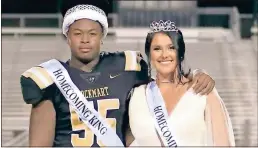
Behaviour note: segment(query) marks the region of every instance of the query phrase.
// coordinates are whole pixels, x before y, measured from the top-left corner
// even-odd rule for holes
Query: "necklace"
[[[160,81],[160,83],[172,83],[172,81]]]
[[[160,81],[157,77],[157,81],[160,83],[173,83],[175,81],[173,80],[166,80]]]

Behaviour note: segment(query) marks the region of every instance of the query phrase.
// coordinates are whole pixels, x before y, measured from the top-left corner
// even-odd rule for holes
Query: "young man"
[[[125,132],[128,125],[127,104],[128,106],[127,97],[131,89],[137,85],[148,81],[148,68],[146,62],[142,60],[137,52],[129,51],[112,53],[100,52],[100,47],[104,38],[106,37],[108,29],[107,17],[108,11],[108,2],[104,0],[88,0],[85,5],[85,1],[68,0],[62,2],[67,6],[63,8],[64,21],[63,22],[63,33],[67,38],[67,42],[71,50],[71,59],[65,63],[57,60],[52,60],[31,68],[22,74],[21,79],[21,84],[23,96],[26,103],[32,105],[30,121],[29,146],[94,146],[121,146],[125,145]],[[195,88],[196,92],[209,93],[214,86],[214,81],[207,75],[203,73],[199,73],[193,78],[196,82]]]

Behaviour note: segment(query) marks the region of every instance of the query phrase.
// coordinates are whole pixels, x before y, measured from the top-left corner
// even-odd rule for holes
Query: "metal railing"
[[[22,28],[33,27],[42,27],[57,28],[61,28],[62,26],[62,24],[63,18],[61,14],[2,14],[2,26],[5,27],[18,27]],[[115,25],[117,24],[117,14],[109,14],[108,18],[109,22]],[[41,24],[42,20],[44,24]]]
[[[225,25],[230,29],[231,29],[236,37],[239,38],[240,34],[240,15],[237,8],[236,7],[214,8],[208,7],[206,8],[200,8],[182,9],[176,10],[170,9],[166,10],[140,9],[128,8],[119,10],[118,16],[119,26],[134,27],[144,27],[149,26],[150,23],[154,20],[159,20],[163,19],[167,20],[168,19],[173,21],[176,22],[176,25],[182,27],[193,27],[200,26],[200,16],[212,16],[216,15],[217,17],[217,23],[216,20],[211,23],[213,25],[207,24],[209,25],[205,25],[205,27],[224,27],[219,25],[218,21],[220,21],[218,18],[221,16],[225,16],[229,18],[226,23]]]
[[[240,36],[241,18],[247,16],[239,14],[237,7],[215,8],[207,7],[209,8],[192,8],[188,10],[180,10],[182,9],[174,10],[160,10],[144,9],[140,9],[128,8],[120,9],[117,14],[110,14],[108,18],[111,27],[148,27],[150,22],[154,20],[165,19],[169,19],[176,22],[177,26],[182,27],[196,27],[200,26],[201,16],[209,16],[205,18],[212,18],[215,16],[218,18],[213,19],[209,19],[213,22],[206,21],[206,25],[203,27],[222,27],[220,21],[220,17],[228,18],[225,23],[226,28],[230,29],[238,39],[241,35]],[[30,28],[61,28],[62,24],[62,18],[61,14],[2,14],[2,27]],[[205,19],[203,20],[205,23]]]
[[[240,36],[240,14],[237,8],[235,7],[229,8],[225,8],[221,7],[219,8],[205,8],[197,9],[197,10],[198,15],[226,15],[224,16],[228,15],[229,18],[228,23],[229,28],[230,28],[235,36],[235,37],[239,38]]]

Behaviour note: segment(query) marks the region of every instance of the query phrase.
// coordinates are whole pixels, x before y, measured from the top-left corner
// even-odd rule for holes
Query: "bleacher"
[[[224,101],[232,119],[236,140],[237,146],[258,146],[257,127],[257,54],[251,45],[249,40],[236,40],[232,39],[232,35],[226,31],[221,30],[224,34],[220,36],[210,33],[205,33],[194,38],[188,31],[196,32],[202,29],[188,29],[185,36],[186,46],[186,65],[192,69],[199,68],[205,69],[216,81],[216,87]],[[2,146],[28,146],[28,136],[29,118],[31,106],[24,103],[22,98],[19,80],[21,73],[33,66],[37,65],[44,61],[54,58],[65,60],[69,58],[69,49],[64,39],[59,36],[23,36],[16,38],[9,36],[2,36]],[[144,55],[144,38],[140,37],[136,39],[132,37],[126,37],[122,35],[118,39],[109,37],[104,41],[103,49],[107,51],[140,50]],[[215,32],[212,30],[206,29],[207,32]]]

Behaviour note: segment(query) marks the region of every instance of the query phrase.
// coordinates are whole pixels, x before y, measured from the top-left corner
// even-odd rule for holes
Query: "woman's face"
[[[174,45],[173,45],[172,41],[169,36],[163,33],[156,33],[153,38],[150,48],[150,55],[151,65],[156,69],[157,73],[157,74],[168,75],[169,75],[175,72],[178,63],[177,62],[177,50],[176,50]]]

